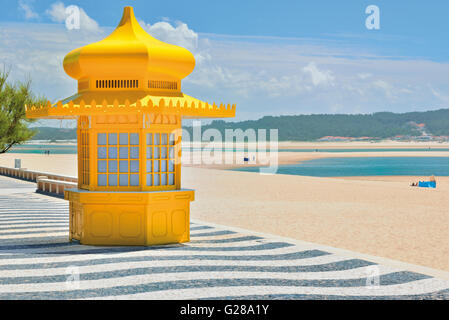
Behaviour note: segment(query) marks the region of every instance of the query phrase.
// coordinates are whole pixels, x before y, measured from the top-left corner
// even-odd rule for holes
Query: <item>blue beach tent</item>
[[[436,181],[419,181],[418,185],[419,187],[436,188]]]

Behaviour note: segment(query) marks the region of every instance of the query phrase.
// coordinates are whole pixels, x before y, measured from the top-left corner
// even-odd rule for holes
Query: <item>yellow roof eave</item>
[[[62,101],[52,104],[48,101],[46,105],[36,106],[26,106],[26,117],[31,118],[70,119],[85,115],[120,114],[173,114],[182,116],[184,118],[224,118],[235,117],[236,105],[210,104],[184,94],[177,96],[163,96],[147,95],[123,100],[123,97],[115,96],[110,93],[107,100],[105,96],[102,100],[97,100],[93,98],[86,101],[84,98],[90,97],[82,94],[77,94]]]

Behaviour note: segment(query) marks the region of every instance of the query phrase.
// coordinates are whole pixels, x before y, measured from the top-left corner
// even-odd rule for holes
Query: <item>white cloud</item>
[[[28,19],[35,19],[39,17],[39,16],[35,11],[34,12],[30,3],[25,1],[26,0],[19,0],[18,5],[19,3],[19,9],[25,14],[25,18]]]
[[[44,95],[53,101],[57,99],[64,98],[74,93],[76,89],[76,81],[65,74],[62,63],[65,55],[74,49],[102,39],[100,34],[86,34],[78,32],[72,33],[67,30],[64,26],[56,24],[27,24],[21,25],[2,25],[0,28],[0,52],[1,62],[12,69],[11,76],[11,80],[22,80],[29,76],[33,82],[33,89],[37,94]]]
[[[199,34],[189,28],[187,24],[179,21],[174,22],[174,26],[170,23],[171,19],[163,16],[162,21],[152,24],[146,23],[142,20],[138,20],[144,30],[157,39],[165,42],[183,47],[189,50],[195,57],[197,67],[206,61],[210,60],[211,57],[207,49],[208,40],[206,39],[202,40],[203,45],[200,49],[199,44]]]
[[[67,17],[67,15],[65,11],[66,9],[65,5],[61,2],[55,2],[57,3],[53,3],[49,9],[48,8],[46,12],[54,22],[64,22]]]
[[[68,16],[66,12],[67,8],[62,2],[54,2],[51,6],[46,12],[50,17],[52,21],[59,22],[65,22]],[[88,16],[84,9],[79,8],[80,18],[79,20],[80,24],[80,30],[90,32],[97,32],[95,33],[102,32],[98,24],[95,20]]]
[[[372,77],[372,74],[368,73],[361,73],[357,75],[360,79],[364,80],[369,78]]]
[[[380,88],[387,90],[391,89],[391,86],[385,81],[381,80],[377,80],[373,82],[373,85]]]
[[[371,83],[374,85],[372,86],[382,89],[388,99],[392,100],[396,98],[396,96],[394,93],[395,91],[393,87],[388,82],[381,80],[377,80]]]
[[[313,85],[316,86],[321,85],[325,85],[329,84],[332,85],[335,78],[332,74],[332,72],[328,70],[327,71],[323,71],[319,70],[314,62],[310,62],[307,66],[303,68],[303,71],[307,73],[311,76]]]
[[[187,49],[193,53],[197,53],[198,47],[198,34],[189,28],[186,23],[178,22],[177,21],[176,26],[172,26],[169,22],[169,18],[164,18],[164,21],[158,22],[151,25],[146,23],[142,20],[139,21],[140,25],[151,35],[157,39],[165,42],[183,47]]]
[[[265,43],[258,38],[253,41],[238,39],[234,40],[229,36],[224,37],[199,34],[199,50],[206,50],[211,58],[204,64],[197,66],[193,73],[183,81],[183,88],[199,92],[205,97],[224,97],[224,101],[235,102],[241,106],[236,116],[252,118],[257,115],[268,114],[328,113],[337,111],[343,113],[366,113],[382,111],[404,112],[443,108],[448,106],[423,85],[428,82],[439,85],[441,89],[449,92],[449,87],[444,78],[444,72],[449,72],[449,64],[422,60],[392,59],[359,54],[354,50],[349,57],[342,57],[339,47],[334,50],[331,45],[326,50],[327,54],[322,55],[323,50],[319,49],[314,45],[314,49],[292,43],[285,44],[269,41]],[[209,37],[208,46],[204,46],[204,37]]]
[[[430,91],[431,89],[432,94],[440,100],[446,103],[449,103],[449,96],[447,96],[443,94],[442,94],[436,90],[431,86],[429,84]]]
[[[381,111],[405,112],[449,107],[449,84],[447,80],[449,64],[430,61],[377,57],[372,54],[361,53],[356,49],[340,48],[331,43],[295,39],[236,37],[196,33],[187,24],[166,20],[152,24],[140,23],[148,32],[160,40],[187,48],[194,54],[197,62],[194,71],[182,83],[183,92],[209,102],[237,103],[237,120],[249,119],[266,115],[321,113],[339,112],[344,113],[367,113]],[[20,80],[29,75],[33,80],[33,88],[37,94],[44,94],[53,101],[69,96],[76,91],[76,82],[65,74],[61,64],[64,56],[74,49],[102,39],[103,35],[99,33],[68,32],[62,24],[25,24],[13,26],[0,23],[0,55],[5,63],[13,67],[12,79]],[[52,5],[48,12],[56,22],[64,22],[66,6],[60,2]],[[108,35],[113,28],[100,28],[97,23],[97,28]]]

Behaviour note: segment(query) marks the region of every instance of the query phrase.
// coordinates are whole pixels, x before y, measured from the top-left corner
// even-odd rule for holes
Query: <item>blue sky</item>
[[[11,79],[19,80],[29,75],[33,81],[33,89],[54,101],[71,95],[76,89],[76,82],[67,76],[62,69],[62,59],[70,50],[101,39],[108,35],[119,22],[124,5],[132,5],[138,19],[147,31],[161,40],[184,46],[194,53],[198,64],[193,73],[183,81],[183,92],[205,100],[238,104],[237,120],[252,119],[267,115],[325,113],[368,113],[380,111],[404,112],[429,110],[449,107],[449,85],[447,79],[449,68],[449,1],[415,1],[411,0],[369,1],[356,0],[274,1],[194,1],[110,1],[0,0],[2,8],[0,12],[0,62],[12,67]],[[82,9],[81,30],[69,31],[64,28],[63,8],[75,4]],[[380,9],[380,30],[368,30],[365,26],[367,5],[377,5]]]

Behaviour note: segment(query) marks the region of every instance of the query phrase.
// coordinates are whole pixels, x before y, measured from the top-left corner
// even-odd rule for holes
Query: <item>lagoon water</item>
[[[77,145],[67,145],[45,144],[24,144],[22,145],[17,145],[10,149],[8,153],[14,153],[37,154],[44,154],[45,150],[49,150],[51,154],[77,154]]]
[[[449,148],[433,148],[429,147],[427,148],[360,148],[356,149],[346,148],[331,148],[309,149],[280,149],[279,152],[322,152],[337,153],[344,152],[342,153],[351,152],[436,152],[441,151],[439,152],[449,151]]]
[[[432,148],[363,148],[356,149],[346,148],[328,148],[312,149],[308,148],[302,149],[279,149],[278,152],[327,152],[331,153],[342,152],[344,153],[349,152],[396,152],[428,152],[449,151],[449,148]],[[42,154],[46,150],[50,150],[51,154],[77,154],[77,147],[75,144],[71,145],[57,144],[33,144],[26,144],[14,146],[9,152],[14,153]],[[238,148],[232,151],[252,151],[250,150],[245,150]],[[233,149],[223,148],[222,151],[229,151]],[[192,148],[192,151],[197,151],[200,149]]]
[[[408,175],[423,176],[435,175],[440,176],[449,176],[449,157],[348,157],[346,158],[328,158],[309,160],[296,164],[279,166],[277,174],[286,174],[325,177],[356,176]],[[12,148],[9,152],[14,153],[20,153],[43,154],[46,150],[50,150],[51,154],[77,154],[77,145],[37,144],[24,144]],[[318,149],[318,152],[363,152],[416,151],[448,151],[449,149],[445,148],[419,149],[415,148],[393,149],[374,148],[370,149],[324,149]],[[278,151],[303,152],[307,152],[316,151],[316,149],[284,149]],[[259,172],[259,167],[245,167],[234,170],[242,171]]]
[[[422,176],[428,176],[432,175],[439,176],[449,176],[449,157],[349,157],[347,158],[328,158],[309,160],[296,164],[279,166],[277,173],[282,174],[324,177],[363,176],[395,176],[399,175]],[[246,167],[244,168],[234,169],[239,171],[258,172],[260,167]]]

